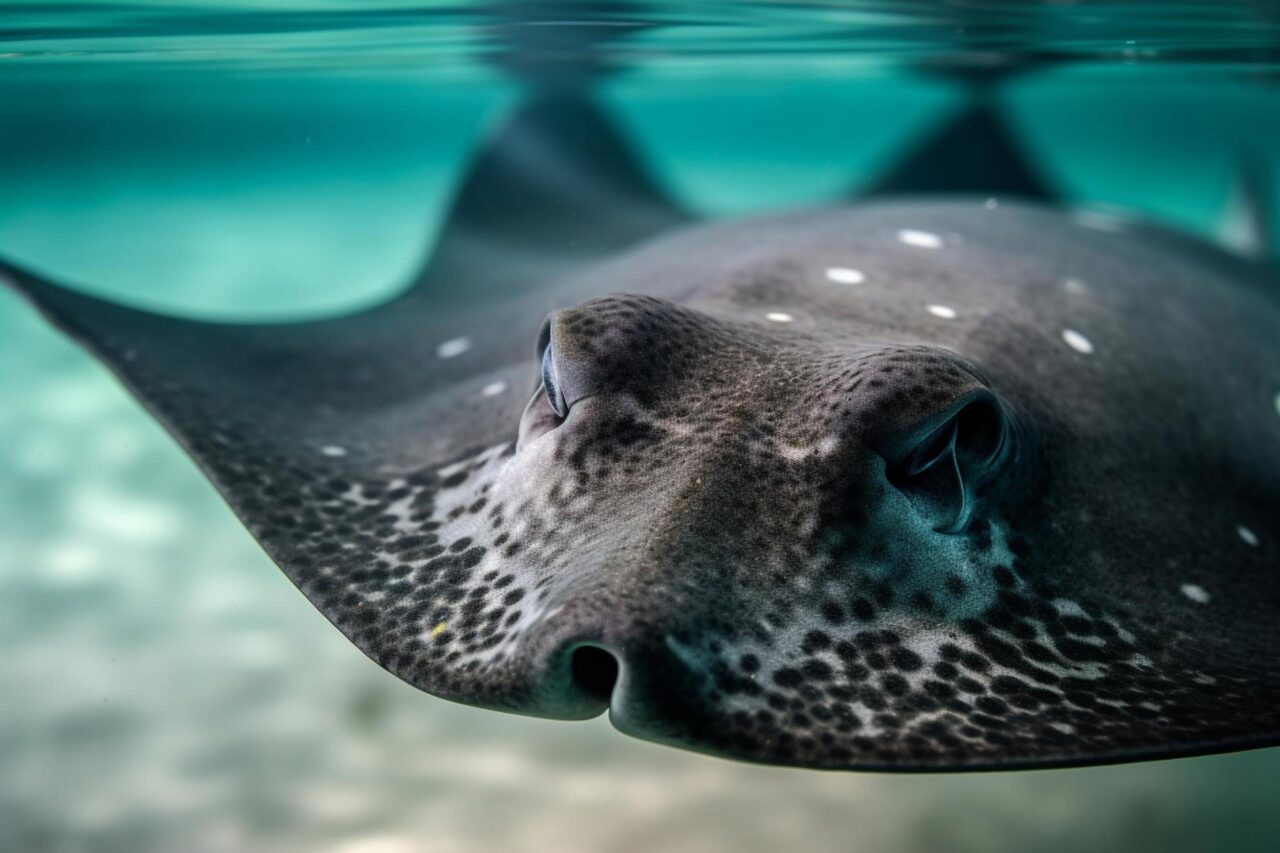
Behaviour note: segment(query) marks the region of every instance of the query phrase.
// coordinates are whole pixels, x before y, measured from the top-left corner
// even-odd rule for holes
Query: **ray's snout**
[[[526,698],[511,709],[518,712],[557,719],[575,720],[592,718],[608,710],[618,691],[623,671],[622,657],[617,650],[598,641],[577,637],[560,643],[547,651],[542,661],[535,662],[530,669],[535,679]]]
[[[574,627],[548,650],[542,672],[542,680],[534,689],[534,705],[521,710],[560,719],[589,719],[607,711],[613,725],[624,732],[651,741],[678,743],[690,739],[690,726],[709,712],[707,700],[716,679],[710,667],[687,655],[687,643],[696,644],[703,631],[695,624],[687,631],[663,629],[640,620],[618,618],[593,630]]]
[[[821,693],[833,684],[845,706],[857,691],[846,683],[882,660],[914,661],[917,652],[871,653],[867,664],[855,662],[852,643],[893,643],[875,620],[952,623],[981,614],[994,600],[1005,535],[992,529],[1026,456],[1015,416],[974,367],[950,350],[918,344],[795,335],[646,297],[615,295],[551,314],[537,345],[540,385],[526,409],[504,489],[520,497],[521,559],[533,582],[536,609],[521,620],[512,669],[525,673],[522,689],[507,694],[511,711],[565,719],[585,719],[607,711],[615,727],[644,739],[711,749],[727,712],[756,708],[743,730],[771,731],[770,714],[829,712]]]
[[[586,616],[585,609],[596,610],[599,602],[582,602],[584,614],[562,613],[553,618],[545,636],[533,644],[541,650],[534,653],[542,659],[529,668],[539,680],[532,687],[529,705],[518,710],[561,719],[587,719],[608,711],[615,724],[636,717],[639,710],[656,702],[669,705],[673,696],[698,694],[698,675],[671,653],[673,636],[662,628],[616,613],[611,616]],[[639,715],[657,719],[657,715],[650,711]]]

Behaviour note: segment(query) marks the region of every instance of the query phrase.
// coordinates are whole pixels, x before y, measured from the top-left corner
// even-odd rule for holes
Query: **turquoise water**
[[[1241,157],[1263,158],[1280,193],[1280,30],[1263,5],[1052,4],[1034,15],[1011,3],[983,3],[963,13],[941,4],[635,6],[558,4],[552,15],[499,6],[241,2],[222,4],[20,4],[0,8],[0,253],[90,291],[194,317],[286,317],[341,311],[391,294],[423,258],[472,148],[522,90],[493,65],[506,49],[543,74],[567,73],[590,49],[617,67],[600,92],[656,172],[690,207],[714,217],[829,201],[868,181],[893,153],[960,103],[959,89],[918,64],[945,56],[953,67],[988,61],[993,50],[1043,63],[1007,84],[1003,102],[1029,149],[1073,202],[1132,210],[1209,236],[1216,232]],[[639,743],[615,734],[605,722],[553,723],[470,710],[419,693],[382,672],[340,637],[268,561],[184,455],[102,369],[8,294],[0,299],[0,851],[400,851],[857,850],[1273,850],[1280,839],[1280,750],[1097,769],[956,776],[826,774],[743,766]]]

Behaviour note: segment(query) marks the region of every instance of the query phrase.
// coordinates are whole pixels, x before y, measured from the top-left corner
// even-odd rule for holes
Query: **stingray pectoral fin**
[[[31,301],[50,320],[103,361],[146,406],[162,418],[196,418],[169,426],[187,443],[223,423],[255,431],[268,444],[297,449],[303,441],[359,445],[386,438],[380,418],[426,417],[424,406],[436,419],[414,448],[384,447],[382,463],[425,464],[443,461],[478,441],[494,438],[473,420],[465,443],[448,441],[451,411],[460,408],[448,398],[502,378],[506,369],[525,359],[527,347],[508,340],[512,329],[519,330],[524,306],[518,301],[487,314],[387,306],[338,318],[302,323],[215,323],[163,315],[122,305],[56,284],[10,262],[0,261],[0,279]],[[530,335],[536,332],[537,322],[528,320]]]
[[[410,291],[443,303],[501,299],[543,280],[563,275],[584,261],[622,250],[691,219],[655,183],[619,128],[594,99],[576,87],[536,92],[501,124],[472,162],[429,261],[415,277]]]
[[[1048,202],[1058,201],[1057,194],[1038,166],[1029,158],[1008,119],[1001,113],[992,93],[979,90],[963,108],[911,146],[879,176],[852,194],[856,198],[934,194],[966,194],[991,196],[997,198],[1011,197]]]
[[[440,465],[475,447],[501,444],[513,430],[528,377],[526,340],[507,346],[512,362],[506,362],[502,342],[520,329],[518,316],[495,312],[486,329],[477,318],[458,311],[440,316],[381,310],[334,320],[299,324],[218,324],[168,317],[111,303],[52,283],[13,264],[0,261],[0,280],[35,304],[43,314],[102,361],[183,446],[270,555],[318,608],[368,655],[387,665],[380,644],[388,631],[372,611],[344,609],[328,576],[336,560],[368,572],[378,570],[377,552],[386,550],[387,510],[399,500],[396,534],[402,541],[428,535],[419,505],[428,501]],[[476,351],[458,329],[473,321]],[[532,314],[530,341],[540,318]],[[465,686],[452,692],[465,700]]]

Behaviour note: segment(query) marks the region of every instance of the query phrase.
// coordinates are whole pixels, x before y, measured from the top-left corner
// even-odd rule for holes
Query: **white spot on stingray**
[[[1203,588],[1194,584],[1183,584],[1180,589],[1186,597],[1194,602],[1201,604],[1207,604],[1210,600],[1210,594]]]
[[[1280,414],[1280,393],[1277,393],[1274,399],[1274,404],[1277,414]]]
[[[987,198],[984,203],[985,209],[990,210],[995,210],[998,206],[998,200],[995,198]]]
[[[1083,618],[1088,618],[1089,614],[1075,601],[1067,599],[1054,599],[1052,603],[1059,614],[1063,616],[1071,616]]]
[[[1257,547],[1259,543],[1259,539],[1256,533],[1246,526],[1241,525],[1237,527],[1237,532],[1241,540],[1250,546]]]
[[[470,460],[463,460],[443,467],[437,472],[437,476],[443,479],[447,478],[467,467]]]
[[[940,249],[943,245],[943,240],[939,235],[926,231],[911,229],[903,229],[898,231],[897,236],[900,242],[913,247],[931,249]]]
[[[766,319],[779,323],[791,323],[794,319],[792,315],[780,312],[771,312],[766,314]]]
[[[321,447],[321,453],[326,456],[333,457],[343,457],[347,455],[347,450],[341,446],[331,445]]]
[[[859,284],[865,281],[865,275],[860,271],[852,268],[844,267],[831,267],[826,270],[826,278],[830,281],[835,283],[852,285]]]
[[[1074,295],[1084,295],[1087,291],[1085,284],[1080,280],[1076,278],[1067,278],[1061,283],[1065,291]]]
[[[1074,350],[1082,354],[1090,354],[1095,350],[1090,340],[1080,333],[1071,329],[1064,329],[1062,332],[1062,337],[1066,344]]]
[[[484,386],[481,390],[481,394],[486,397],[492,397],[502,394],[507,388],[507,384],[503,381],[494,381]]]
[[[935,304],[927,305],[928,312],[937,317],[945,319],[955,319],[958,313],[952,308],[947,306]]]
[[[456,357],[468,351],[471,346],[471,342],[469,338],[465,337],[460,337],[445,341],[437,346],[436,352],[438,357],[442,359],[447,359]]]

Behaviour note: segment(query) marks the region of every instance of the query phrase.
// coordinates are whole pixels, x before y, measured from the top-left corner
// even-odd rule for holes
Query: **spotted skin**
[[[295,585],[359,648],[399,678],[441,697],[503,710],[576,720],[608,711],[618,729],[642,738],[737,759],[824,768],[955,769],[1096,763],[1240,748],[1280,742],[1280,369],[1278,284],[1273,270],[1171,232],[1024,200],[1046,196],[1026,167],[999,169],[1001,197],[889,201],[697,227],[654,189],[607,120],[577,94],[535,98],[474,164],[430,262],[407,292],[383,307],[318,323],[228,326],[162,317],[87,297],[0,260],[0,277],[108,365],[184,446]],[[989,187],[989,158],[969,158],[980,173],[968,183],[953,156],[973,134],[943,131],[920,158],[952,157],[951,166],[894,171],[891,191],[929,192],[920,177]],[[558,403],[538,383],[546,351]],[[960,116],[959,128],[994,126]]]

